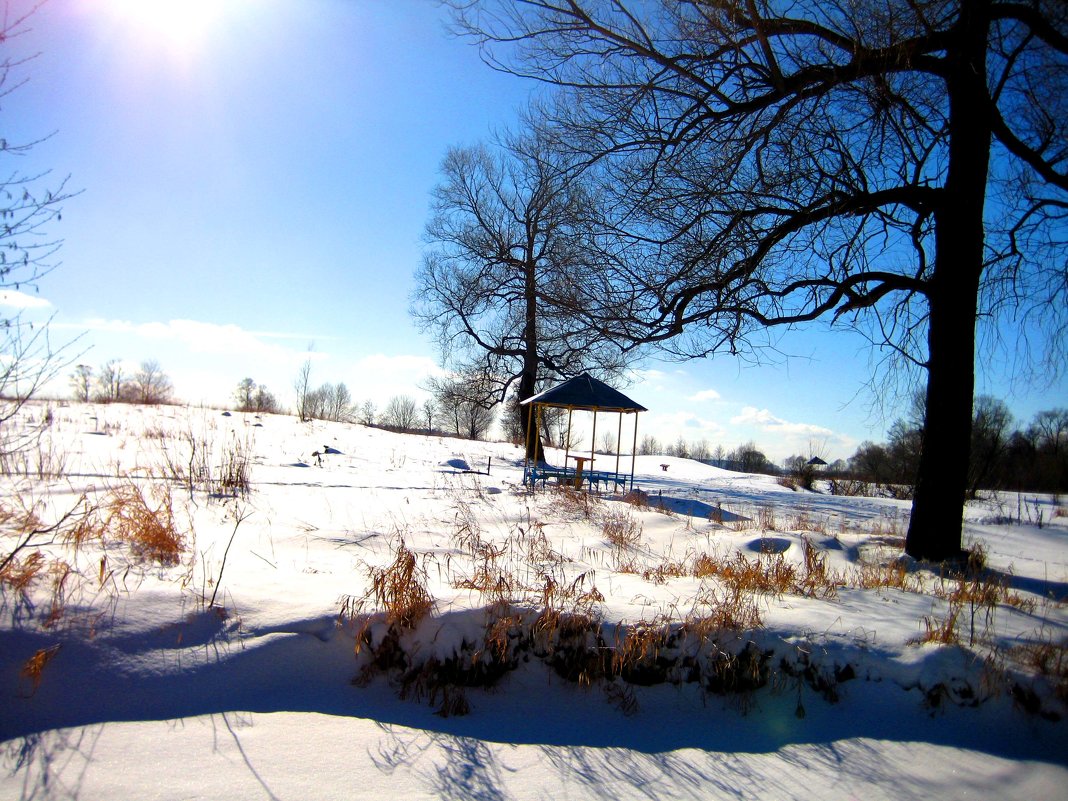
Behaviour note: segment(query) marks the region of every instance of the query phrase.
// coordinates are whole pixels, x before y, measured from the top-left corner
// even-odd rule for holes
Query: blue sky
[[[82,193],[67,203],[54,235],[64,238],[60,267],[41,282],[30,315],[51,320],[54,340],[80,339],[72,347],[84,363],[159,361],[184,401],[227,404],[238,381],[248,375],[288,403],[299,366],[312,357],[312,383],[345,381],[356,398],[383,406],[393,394],[421,395],[417,385],[438,368],[434,348],[413,326],[406,312],[430,197],[446,147],[486,140],[494,129],[510,126],[533,85],[488,70],[468,43],[447,36],[445,13],[431,0],[50,0],[30,20],[31,33],[4,46],[19,55],[39,54],[24,70],[28,83],[2,101],[3,134],[9,141],[31,141],[55,132],[18,165],[24,174],[47,169]],[[873,413],[869,353],[861,337],[817,328],[786,334],[779,346],[794,357],[779,365],[748,368],[725,356],[688,363],[646,363],[628,393],[651,410],[640,429],[667,442],[682,437],[731,448],[751,438],[775,460],[806,451],[814,440],[829,458],[848,457],[863,439],[882,439],[897,406]],[[1019,418],[1067,402],[1064,380],[1042,387],[1009,383],[997,374],[978,387],[1006,398]],[[24,300],[8,293],[5,312]],[[12,0],[12,10],[29,8],[28,0]]]

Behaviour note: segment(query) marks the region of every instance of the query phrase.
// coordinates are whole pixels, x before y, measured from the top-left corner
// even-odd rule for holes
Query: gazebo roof
[[[523,405],[535,403],[549,406],[596,411],[608,411],[626,413],[648,411],[645,407],[638,404],[619,391],[592,377],[587,372],[573,378],[522,401]]]

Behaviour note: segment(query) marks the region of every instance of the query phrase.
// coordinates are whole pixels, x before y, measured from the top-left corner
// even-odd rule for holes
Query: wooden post
[[[636,411],[635,418],[632,452],[632,463],[630,477],[630,488],[633,492],[634,486],[634,478],[636,455],[638,432],[638,415]]]

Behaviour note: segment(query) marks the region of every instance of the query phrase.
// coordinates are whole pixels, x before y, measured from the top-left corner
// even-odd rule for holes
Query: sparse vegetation
[[[451,534],[433,546],[408,524],[394,524],[388,554],[375,550],[355,592],[340,599],[339,620],[355,640],[357,683],[386,675],[402,697],[431,702],[441,715],[462,715],[473,709],[472,687],[491,686],[528,660],[537,660],[571,683],[598,688],[624,715],[638,712],[641,685],[665,682],[695,685],[708,694],[725,694],[745,710],[759,688],[805,687],[832,701],[850,666],[824,664],[807,649],[784,643],[775,621],[780,609],[834,601],[845,591],[903,592],[932,598],[932,612],[917,619],[917,642],[971,648],[984,663],[982,698],[1013,689],[1022,673],[1043,677],[1036,709],[1049,714],[1059,662],[1054,648],[998,652],[992,631],[1007,609],[1036,614],[1035,597],[1012,589],[1010,575],[989,569],[982,546],[973,549],[969,567],[940,577],[901,558],[904,519],[891,510],[847,525],[819,512],[819,499],[784,504],[765,500],[732,507],[710,501],[707,521],[676,511],[702,494],[654,496],[654,505],[638,490],[622,502],[561,485],[521,497],[523,506],[501,505],[480,481],[463,475],[441,491],[451,499]],[[151,575],[192,593],[198,612],[215,611],[220,626],[240,625],[239,600],[229,594],[234,553],[250,544],[259,563],[280,569],[271,549],[255,543],[263,534],[238,534],[255,504],[248,494],[256,444],[248,421],[206,415],[193,426],[154,412],[133,424],[91,419],[88,431],[102,431],[139,466],[131,471],[115,461],[115,483],[88,492],[58,524],[56,510],[40,498],[0,508],[2,605],[28,624],[65,638],[73,630],[98,626],[99,610],[90,621],[82,610],[86,597],[117,598]],[[675,599],[633,619],[606,618],[605,570],[617,583],[624,575],[634,595]],[[225,534],[198,551],[192,529],[179,523],[182,510],[210,515]],[[26,654],[23,694],[29,694],[47,671],[48,655]],[[53,408],[46,442],[69,427],[69,413]],[[482,621],[452,633],[448,615],[458,608]],[[865,544],[864,558],[836,562],[857,542]],[[930,697],[961,702],[954,691]],[[394,449],[393,462],[408,458],[407,451]],[[668,544],[663,531],[674,531],[677,545]],[[179,482],[190,494],[171,492]],[[214,502],[200,506],[201,491]]]

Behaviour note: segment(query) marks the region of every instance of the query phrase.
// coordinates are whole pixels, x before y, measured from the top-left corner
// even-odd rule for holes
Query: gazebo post
[[[568,406],[568,419],[567,432],[565,440],[565,456],[563,466],[566,475],[566,464],[569,456],[572,428],[572,420],[573,408]]]
[[[542,404],[536,403],[535,408],[536,417],[535,424],[535,436],[540,438],[543,424],[543,410],[544,408]],[[539,447],[538,451],[541,453],[543,460],[545,460],[544,448]]]
[[[539,436],[541,408],[540,404],[535,403],[527,417],[526,447],[525,451],[524,470],[524,481],[529,480],[532,491],[534,487],[534,479],[531,473],[531,467],[532,439]],[[536,454],[541,451],[539,442],[539,447],[532,451]],[[534,469],[537,466],[535,460]]]
[[[622,427],[623,413],[621,410],[618,414],[619,419],[618,422],[616,456],[615,472],[618,476],[620,463],[622,444]]]
[[[633,491],[634,487],[633,488],[638,435],[638,417],[635,413],[635,419],[632,452],[632,461],[630,477],[630,490]]]
[[[593,424],[591,438],[591,450],[590,457],[591,471],[594,459],[596,443],[597,423],[597,410],[596,407],[593,411]]]

